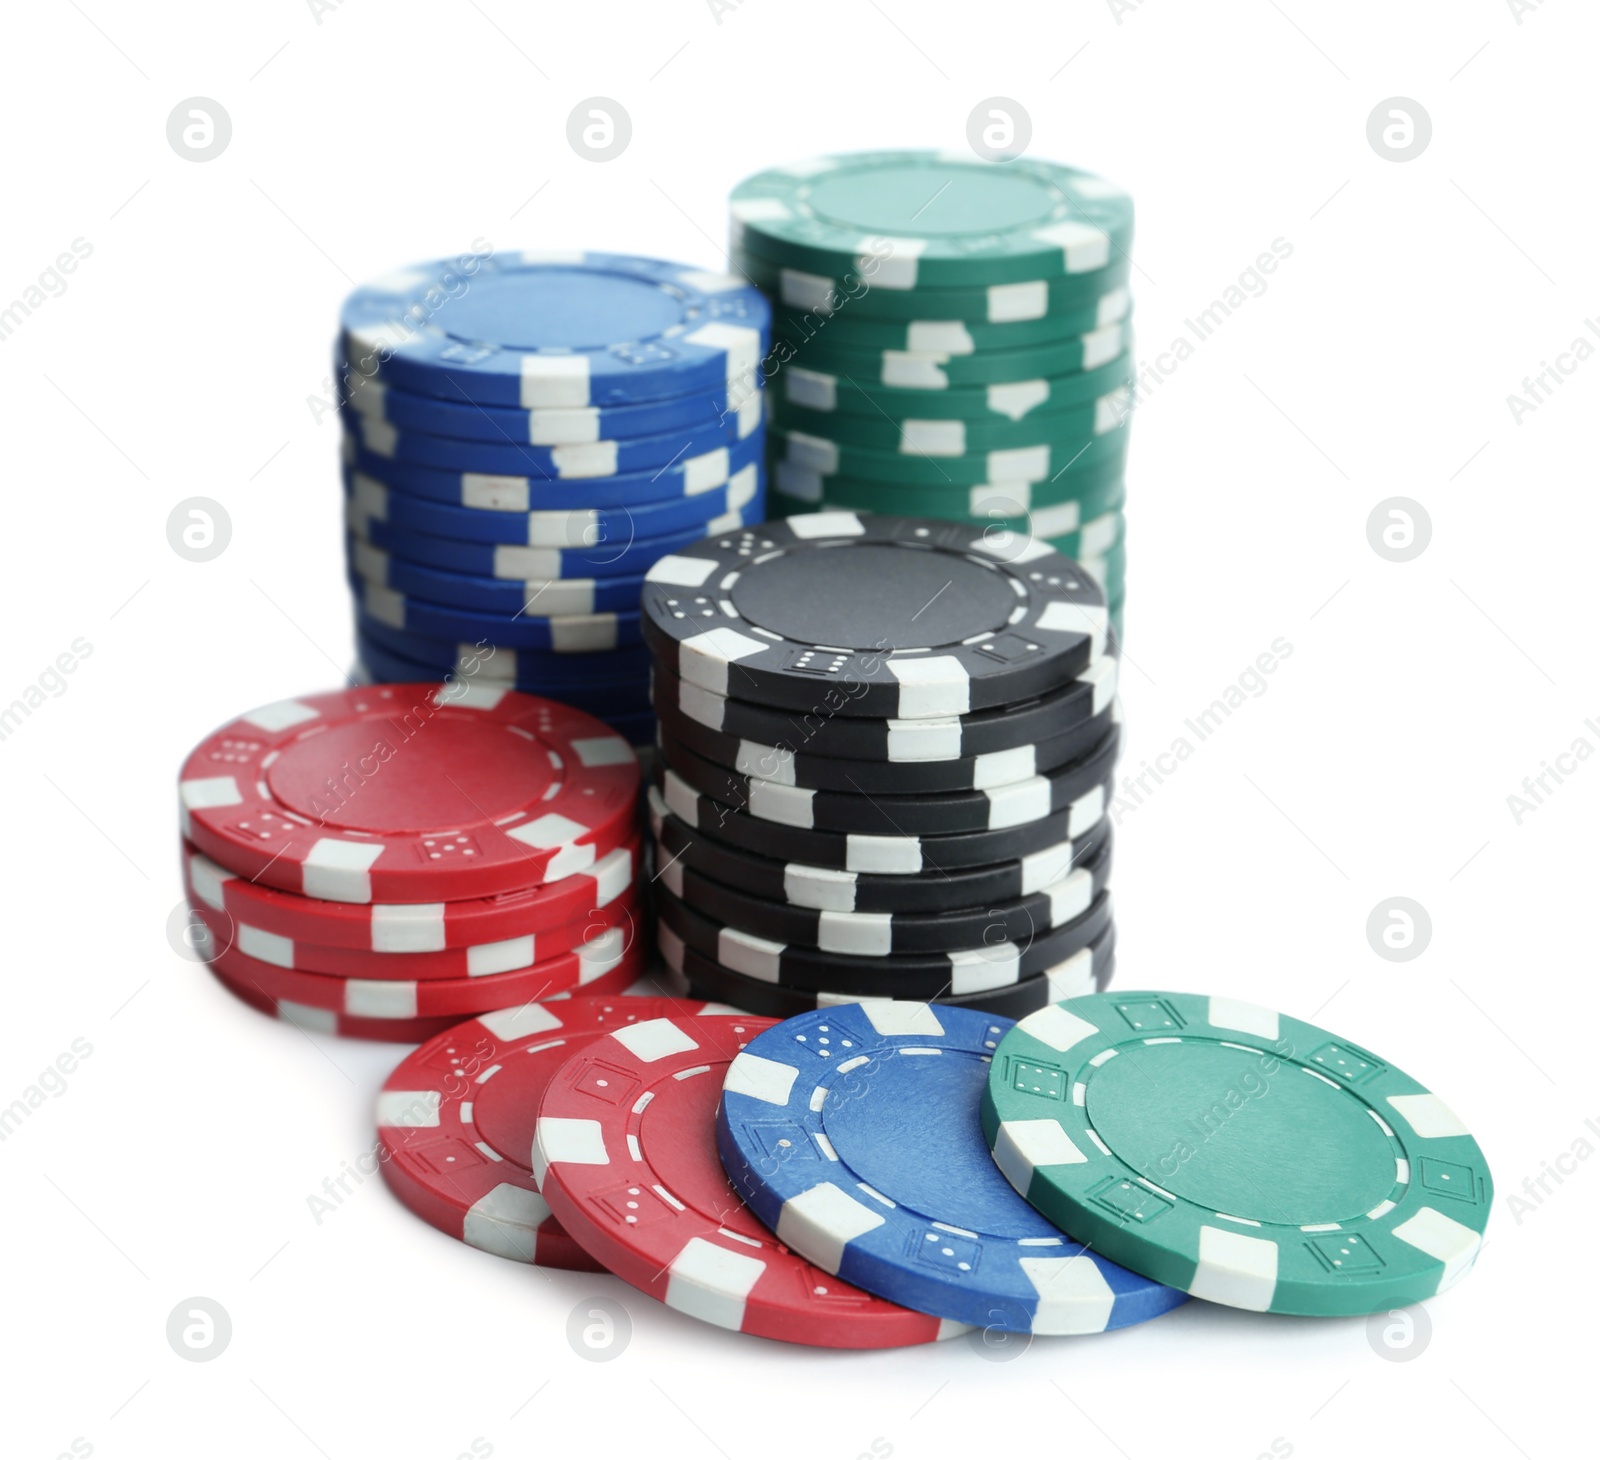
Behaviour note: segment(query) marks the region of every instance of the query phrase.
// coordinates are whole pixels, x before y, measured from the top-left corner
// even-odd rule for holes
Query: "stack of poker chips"
[[[733,262],[773,302],[772,507],[776,515],[837,507],[965,520],[1045,538],[1101,582],[1119,629],[1125,589],[1124,474],[1134,374],[1127,288],[1133,216],[1130,198],[1112,184],[1076,169],[1024,159],[1001,163],[928,152],[877,152],[828,157],[762,172],[737,186],[731,199]]]
[[[764,422],[757,367],[767,343],[771,316],[762,295],[740,279],[655,260],[611,254],[479,254],[416,267],[360,287],[344,304],[336,372],[341,383],[348,557],[360,666],[369,680],[481,679],[560,699],[599,716],[636,744],[648,743],[651,731],[638,612],[643,573],[658,557],[711,532],[764,517]]]
[[[793,517],[710,538],[660,560],[645,579],[643,635],[654,657],[651,698],[659,723],[650,804],[656,847],[657,941],[667,964],[687,978],[692,994],[772,1017],[860,997],[934,999],[1015,1016],[1098,986],[1111,976],[1115,937],[1109,891],[1111,833],[1106,814],[1120,737],[1105,599],[1098,583],[1044,542],[950,522],[835,511]]]
[[[647,954],[638,912],[637,754],[623,737],[581,711],[499,686],[431,683],[363,687],[263,706],[220,728],[194,748],[181,773],[180,797],[190,945],[228,990],[255,1007],[309,1030],[401,1042],[426,1040],[466,1018],[571,993],[621,993],[641,977]]]

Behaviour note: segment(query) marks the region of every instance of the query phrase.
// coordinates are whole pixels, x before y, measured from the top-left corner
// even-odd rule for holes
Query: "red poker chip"
[[[781,1244],[744,1205],[727,1180],[716,1150],[714,1120],[727,1066],[750,1039],[779,1022],[745,1014],[664,1017],[611,1030],[569,1059],[551,1079],[539,1103],[533,1149],[534,1176],[553,1214],[572,1238],[616,1275],[681,1312],[721,1327],[796,1343],[839,1348],[885,1348],[933,1341],[964,1329],[874,1297],[815,1267]]]
[[[465,1243],[508,1259],[544,1266],[596,1271],[604,1269],[561,1229],[538,1191],[530,1165],[538,1100],[552,1077],[573,1054],[619,1026],[670,1016],[723,1011],[726,1006],[658,997],[579,997],[488,1013],[440,1034],[402,1060],[385,1083],[375,1106],[384,1176],[399,1199],[423,1220]]]
[[[258,1011],[310,1032],[393,1043],[418,1044],[456,1027],[460,1021],[459,1016],[389,1020],[352,1017],[291,1002],[280,1003],[248,984],[229,977],[213,965],[209,971],[234,997]]]
[[[386,954],[341,947],[328,948],[275,934],[240,920],[204,901],[186,878],[190,907],[208,927],[218,945],[275,967],[346,978],[375,980],[462,979],[525,970],[574,950],[612,928],[620,929],[630,942],[643,936],[643,914],[635,898],[617,899],[585,921],[494,943],[434,951]]]
[[[593,922],[605,927],[604,914],[617,902],[630,900],[638,880],[640,840],[635,836],[585,870],[553,882],[481,898],[436,903],[364,904],[328,901],[284,891],[235,875],[190,845],[183,847],[186,882],[202,903],[240,923],[292,941],[380,954],[413,954],[486,945]]]
[[[181,830],[199,850],[244,877],[310,897],[349,903],[446,901],[489,896],[561,879],[587,869],[633,836],[640,770],[632,746],[602,722],[557,702],[479,683],[363,686],[264,706],[214,732],[191,753],[180,776]]]
[[[196,951],[215,971],[281,1005],[292,1004],[368,1020],[410,1020],[442,1017],[457,1021],[478,1014],[581,990],[598,994],[619,994],[640,977],[648,957],[642,939],[635,937],[630,945],[625,930],[612,929],[580,948],[520,971],[474,978],[417,980],[343,978],[280,968],[219,945],[212,930],[202,922],[205,937],[196,939]]]

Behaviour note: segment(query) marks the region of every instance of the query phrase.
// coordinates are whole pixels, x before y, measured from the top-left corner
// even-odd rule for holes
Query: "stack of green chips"
[[[1046,538],[1102,584],[1119,634],[1126,586],[1124,480],[1134,373],[1127,289],[1133,208],[1127,194],[1089,173],[1028,159],[997,162],[931,152],[875,152],[830,157],[760,173],[736,187],[731,200],[733,266],[770,295],[774,306],[773,347],[768,364],[772,462],[768,500],[774,516],[839,508],[944,518]]]

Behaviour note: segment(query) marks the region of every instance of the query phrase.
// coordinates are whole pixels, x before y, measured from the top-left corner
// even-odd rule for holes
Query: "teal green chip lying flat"
[[[1483,1151],[1439,1098],[1379,1056],[1314,1026],[1239,1000],[1188,994],[1121,991],[1069,1000],[1027,1017],[1002,1039],[992,1062],[982,1106],[983,1129],[999,1168],[1032,1205],[1072,1237],[1135,1272],[1208,1300],[1242,1309],[1310,1315],[1363,1315],[1428,1299],[1465,1276],[1478,1254],[1492,1199],[1492,1182]]]

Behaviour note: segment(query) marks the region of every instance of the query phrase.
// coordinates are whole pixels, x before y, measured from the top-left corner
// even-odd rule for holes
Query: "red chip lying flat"
[[[279,968],[218,945],[209,927],[197,944],[197,951],[215,972],[271,1001],[371,1020],[444,1017],[455,1020],[583,989],[595,993],[620,993],[641,976],[647,959],[642,941],[636,936],[630,945],[624,929],[612,929],[580,948],[524,970],[475,978],[419,980],[342,978]]]
[[[744,1014],[659,1018],[613,1030],[576,1054],[552,1077],[539,1104],[533,1151],[534,1174],[544,1199],[569,1235],[615,1274],[681,1312],[728,1329],[799,1343],[837,1348],[881,1348],[923,1343],[964,1331],[963,1325],[945,1323],[867,1294],[810,1264],[781,1244],[744,1205],[727,1180],[716,1149],[714,1120],[726,1069],[747,1041],[778,1022]]]
[[[483,897],[558,880],[587,869],[633,837],[639,772],[628,741],[591,716],[557,702],[481,684],[367,686],[260,707],[210,735],[189,757],[180,776],[182,834],[200,851],[242,876],[309,897],[350,903],[443,901]]]
[[[494,1012],[451,1028],[407,1056],[387,1079],[376,1103],[384,1176],[399,1199],[425,1221],[472,1246],[512,1260],[553,1267],[602,1270],[562,1229],[537,1191],[530,1165],[536,1111],[546,1084],[572,1055],[617,1027],[668,1016],[725,1011],[725,1006],[651,997],[578,997]]]
[[[432,903],[356,903],[328,901],[284,891],[235,875],[189,845],[184,846],[184,874],[193,892],[207,906],[270,935],[329,948],[342,948],[380,954],[407,954],[471,948],[545,933],[595,918],[603,927],[605,910],[632,897],[639,867],[639,840],[635,836],[585,870],[553,882],[481,898]]]

